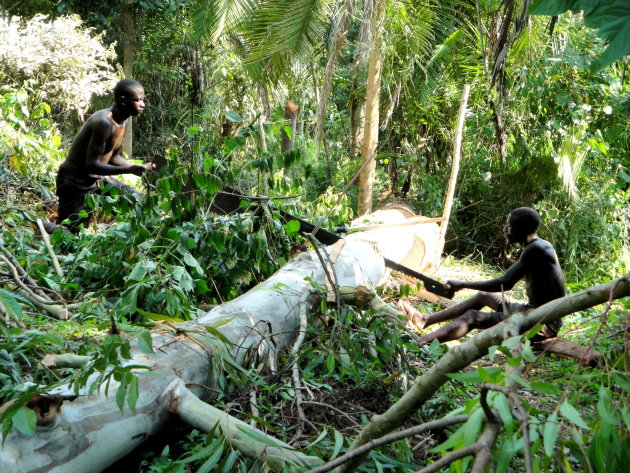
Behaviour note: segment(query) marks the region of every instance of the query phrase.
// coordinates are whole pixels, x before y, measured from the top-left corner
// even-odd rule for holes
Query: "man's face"
[[[516,243],[516,239],[513,233],[513,230],[511,222],[510,216],[508,216],[506,225],[504,226],[503,231],[506,238],[508,242],[512,243]]]
[[[129,97],[125,102],[126,107],[132,117],[133,116],[138,117],[143,113],[145,106],[144,100],[145,96],[144,90],[142,88],[138,88],[131,91]]]

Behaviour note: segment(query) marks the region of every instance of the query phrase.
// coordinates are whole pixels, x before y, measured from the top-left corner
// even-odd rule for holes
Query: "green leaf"
[[[555,395],[560,394],[561,390],[555,385],[549,383],[537,381],[530,382],[531,389],[542,394],[550,394]]]
[[[543,439],[545,454],[550,457],[553,455],[553,451],[558,435],[560,427],[558,420],[557,412],[553,412],[548,418],[547,422],[545,424],[543,432]]]
[[[482,380],[479,371],[469,371],[471,372],[457,373],[453,373],[447,374],[448,377],[465,383],[480,383]]]
[[[484,414],[483,410],[479,408],[474,411],[466,422],[463,426],[464,430],[463,433],[464,438],[471,443],[477,438],[483,422]]]
[[[32,409],[22,406],[16,412],[12,419],[13,426],[21,433],[25,435],[31,436],[35,435],[36,431],[36,425],[37,417],[35,413]]]
[[[596,71],[622,58],[630,53],[630,3],[626,0],[608,0],[604,1],[586,0],[535,0],[532,4],[529,11],[531,15],[548,15],[555,16],[570,10],[577,13],[583,10],[584,23],[587,27],[596,29],[599,35],[607,40],[608,45],[605,51],[593,65],[592,69]]]
[[[296,234],[297,234],[300,229],[301,226],[299,221],[297,220],[290,220],[290,221],[285,224],[284,223],[284,228],[287,234],[287,235],[292,236]]]
[[[178,283],[184,291],[189,292],[194,289],[194,285],[193,280],[189,273],[185,269],[184,267],[180,266],[172,266],[172,272],[174,280]]]
[[[344,439],[342,434],[336,430],[334,430],[335,445],[334,446],[332,455],[329,460],[331,460],[337,457],[341,450],[343,446],[343,441]]]
[[[573,10],[578,8],[579,0],[534,0],[531,4],[529,11],[530,15],[544,15],[555,16],[565,12],[568,10]]]
[[[184,320],[180,318],[174,317],[170,317],[163,314],[148,312],[138,308],[135,308],[135,311],[142,315],[144,317],[150,320],[159,321],[167,321],[171,322],[176,323],[184,322]]]
[[[211,456],[214,451],[220,446],[221,440],[217,439],[213,439],[211,443],[199,451],[188,457],[180,461],[185,464],[189,463]],[[218,421],[213,428],[212,431],[214,431],[218,424]]]
[[[582,428],[586,430],[590,430],[588,425],[584,422],[579,413],[569,402],[565,400],[561,405],[559,409],[561,414],[567,419],[575,425]]]
[[[599,399],[597,405],[598,412],[602,419],[609,424],[613,426],[617,426],[619,424],[619,420],[614,414],[612,410],[611,400],[607,390],[602,386],[599,392]]]
[[[224,449],[223,444],[219,444],[213,453],[202,465],[197,471],[197,473],[207,473],[211,471],[218,462],[223,454]]]
[[[123,376],[120,383],[119,387],[116,393],[116,401],[117,405],[122,412],[124,407],[124,402],[126,394],[127,384],[127,377]]]
[[[128,405],[131,411],[135,412],[138,398],[139,394],[139,384],[138,377],[131,373],[127,373],[130,378],[129,387],[130,385],[129,392],[127,398]]]
[[[500,417],[504,425],[509,425],[512,421],[512,414],[510,406],[506,396],[502,393],[496,393],[493,399],[494,405],[497,409]]]
[[[137,337],[137,341],[139,349],[143,352],[148,354],[150,353],[154,353],[152,346],[152,338],[150,332],[144,330],[139,333]]]
[[[200,275],[203,274],[203,270],[197,260],[187,251],[180,247],[180,251],[183,255],[184,262],[190,267],[196,270]]]
[[[292,138],[292,130],[290,126],[285,126],[284,125],[283,130],[287,136],[289,140]]]
[[[196,136],[200,133],[201,129],[197,126],[196,126],[192,125],[194,126],[189,126],[186,131],[189,138],[192,138]]]
[[[265,444],[274,447],[285,449],[287,449],[287,447],[281,444],[276,440],[272,438],[267,436],[259,430],[252,428],[247,425],[236,424],[237,429],[243,434],[248,437],[254,440]]]
[[[221,471],[221,473],[231,473],[233,470],[233,466],[235,462],[239,455],[239,451],[233,450],[235,451],[231,451],[226,460]]]
[[[220,332],[214,327],[210,326],[205,326],[205,329],[211,334],[224,343],[229,346],[232,346],[233,344],[227,337]]]
[[[241,115],[237,112],[232,110],[227,110],[225,113],[225,117],[230,121],[232,122],[239,123],[243,120],[242,119]]]
[[[13,293],[4,289],[0,289],[0,308],[11,318],[15,320],[20,321],[22,317],[22,309]]]

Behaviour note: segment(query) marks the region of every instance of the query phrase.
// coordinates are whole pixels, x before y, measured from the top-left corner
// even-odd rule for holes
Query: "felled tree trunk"
[[[276,351],[284,349],[295,339],[300,322],[300,309],[310,296],[317,293],[313,285],[326,286],[328,281],[316,252],[301,253],[267,280],[240,297],[214,309],[195,321],[177,325],[185,334],[159,333],[153,336],[154,355],[143,353],[132,343],[133,358],[127,364],[148,366],[156,376],[143,376],[139,369],[139,395],[134,412],[126,406],[122,412],[117,406],[115,396],[119,384],[112,380],[107,397],[101,388],[89,397],[86,388],[79,393],[78,399],[71,403],[65,402],[52,425],[38,427],[35,436],[29,437],[14,430],[8,435],[0,452],[0,473],[44,472],[88,473],[101,471],[139,446],[147,437],[160,431],[171,414],[175,414],[185,421],[196,420],[195,426],[202,428],[218,421],[227,425],[238,421],[225,420],[225,413],[200,412],[202,399],[206,398],[207,391],[201,386],[208,386],[213,356],[221,349],[240,361],[248,356],[258,356],[274,362]],[[387,274],[382,255],[399,262],[417,246],[418,232],[427,232],[430,226],[425,224],[397,228],[394,242],[389,241],[391,230],[356,233],[338,244],[338,252],[330,248],[328,253],[337,256],[331,267],[337,285],[349,287],[363,286],[373,288],[384,281]],[[320,460],[287,450],[282,442],[276,441],[277,447],[269,464],[276,471],[281,470],[286,460],[315,466]],[[251,439],[238,428],[240,434],[229,440],[234,448],[251,448],[249,455],[261,455]],[[207,326],[216,327],[229,342],[225,344],[206,331]],[[400,218],[400,212],[388,211],[390,217]],[[386,214],[381,214],[379,221],[386,221]]]

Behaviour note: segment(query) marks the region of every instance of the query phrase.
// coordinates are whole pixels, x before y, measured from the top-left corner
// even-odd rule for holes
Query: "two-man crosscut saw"
[[[453,289],[446,285],[412,269],[384,257],[385,266],[405,274],[423,282],[425,289],[430,292],[449,299],[453,297],[454,293]],[[238,212],[243,210],[240,206],[241,199],[248,200],[260,200],[260,197],[251,197],[243,194],[235,189],[226,187],[215,195],[211,208],[212,211],[228,214],[234,212]],[[297,220],[300,224],[300,228],[299,232],[303,234],[311,234],[316,229],[315,225],[281,210],[277,209],[280,214],[282,219],[286,222],[293,220]],[[331,232],[318,228],[313,237],[323,244],[328,245],[332,245],[343,238]]]
[[[387,258],[383,258],[386,266],[390,268],[422,281],[426,290],[437,295],[450,299],[452,299],[454,292],[452,288],[410,268],[395,262]],[[325,230],[319,228],[313,236],[322,243],[327,245],[331,245],[342,239],[340,236]],[[301,223],[299,233],[311,233],[316,227],[312,224],[306,221],[296,217],[283,211],[280,211],[283,219],[287,221],[292,220],[296,220]]]

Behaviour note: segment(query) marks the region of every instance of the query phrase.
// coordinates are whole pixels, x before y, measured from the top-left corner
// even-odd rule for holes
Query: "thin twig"
[[[258,408],[257,405],[257,396],[256,389],[252,389],[252,390],[249,395],[249,399],[250,407],[252,414],[253,417],[260,417],[260,413]],[[251,418],[249,422],[249,426],[256,427],[257,422],[255,418]]]
[[[49,298],[45,298],[37,294],[26,285],[22,280],[16,268],[10,260],[4,255],[0,253],[0,259],[2,259],[9,268],[13,274],[13,279],[16,284],[34,300],[42,304],[54,304],[53,300]]]
[[[486,441],[478,441],[478,442],[454,451],[444,456],[435,462],[419,470],[418,473],[434,473],[440,470],[446,466],[458,460],[474,454],[487,446]]]
[[[337,285],[331,274],[328,270],[328,266],[323,258],[320,253],[318,245],[320,245],[315,238],[313,233],[307,233],[306,235],[313,245],[316,254],[320,262],[325,273],[327,279],[334,290],[338,304],[341,299]],[[332,266],[331,264],[331,269],[333,269]]]
[[[296,437],[300,436],[303,430],[303,426],[307,421],[302,405],[303,399],[300,377],[300,373],[298,359],[299,351],[305,337],[307,326],[307,302],[305,298],[300,305],[300,323],[298,336],[291,352],[293,366],[292,367],[292,372],[294,387],[296,395],[295,399],[298,416],[300,423],[297,428]]]
[[[455,415],[446,417],[409,428],[373,440],[325,464],[310,470],[306,473],[325,473],[355,458],[366,454],[375,448],[426,432],[426,431],[442,429],[452,425],[462,423],[468,421],[469,415]]]
[[[37,219],[37,225],[39,229],[44,244],[47,249],[50,256],[52,260],[53,266],[58,276],[62,279],[64,278],[64,274],[59,263],[57,256],[51,244],[48,234],[44,228],[43,224],[41,219]]]

